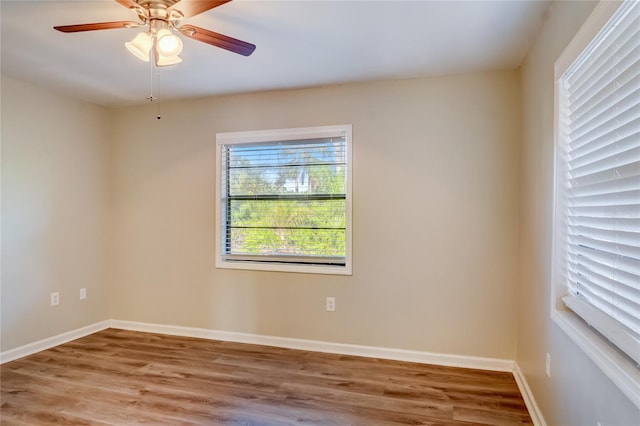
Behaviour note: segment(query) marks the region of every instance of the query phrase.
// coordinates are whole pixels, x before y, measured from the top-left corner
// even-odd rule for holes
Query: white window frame
[[[286,272],[346,275],[352,275],[352,178],[353,170],[352,147],[352,125],[336,125],[334,126],[327,126],[249,131],[221,133],[216,134],[216,186],[215,217],[216,231],[215,262],[216,268]],[[234,144],[328,138],[344,136],[346,141],[346,157],[347,168],[345,189],[346,195],[345,265],[304,264],[273,262],[265,262],[246,260],[228,260],[224,258],[223,239],[222,201],[222,175],[223,171],[222,160],[222,146],[226,144]]]
[[[554,76],[555,80],[555,148],[554,215],[552,235],[551,302],[551,318],[592,360],[635,405],[640,408],[640,366],[616,347],[565,305],[562,298],[568,295],[567,284],[563,273],[564,265],[562,253],[565,240],[564,235],[562,199],[559,189],[561,181],[565,179],[563,166],[558,150],[563,142],[559,120],[562,106],[560,79],[563,75],[594,39],[618,10],[622,3],[602,1],[596,7],[583,26],[555,63]]]

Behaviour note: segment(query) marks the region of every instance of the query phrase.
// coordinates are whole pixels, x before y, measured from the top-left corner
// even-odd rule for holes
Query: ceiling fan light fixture
[[[141,32],[131,41],[125,43],[126,48],[134,55],[145,62],[149,62],[150,58],[150,53],[153,41],[150,35],[146,32]]]
[[[163,56],[170,57],[177,57],[181,52],[183,48],[183,43],[181,39],[177,36],[167,29],[161,29],[157,32],[156,39],[156,48],[159,53]]]
[[[174,65],[179,63],[182,62],[182,58],[176,55],[172,56],[165,56],[158,53],[157,52],[155,62],[156,66],[160,67]]]

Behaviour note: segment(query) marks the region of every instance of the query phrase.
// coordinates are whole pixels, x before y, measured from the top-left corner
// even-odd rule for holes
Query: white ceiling
[[[515,68],[521,63],[550,4],[545,1],[317,1],[301,0],[279,1],[236,0],[184,21],[202,27],[253,43],[258,46],[252,56],[245,57],[184,37],[183,62],[172,67],[152,68],[129,53],[123,45],[138,33],[139,29],[123,29],[67,34],[52,30],[53,25],[61,25],[136,19],[136,15],[113,0],[61,1],[0,0],[1,25],[0,40],[2,73],[105,106],[127,105],[147,102],[153,77],[155,94],[161,101],[231,93],[316,86],[349,82]]]

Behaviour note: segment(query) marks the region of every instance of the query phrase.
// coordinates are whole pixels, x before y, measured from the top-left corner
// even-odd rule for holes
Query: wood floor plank
[[[525,405],[511,374],[288,349],[112,329],[108,329],[60,346],[0,366],[0,424],[8,426],[37,425],[223,425],[364,425],[368,426],[421,425],[461,426],[478,425],[532,425]]]

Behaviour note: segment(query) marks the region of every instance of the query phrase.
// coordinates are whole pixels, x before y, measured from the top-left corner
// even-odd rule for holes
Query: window
[[[556,179],[553,316],[603,368],[636,404],[640,406],[640,386],[638,382],[640,358],[640,102],[640,2],[627,1],[621,4],[604,2],[596,8],[579,33],[556,63]],[[576,314],[588,327],[575,322]]]
[[[341,274],[351,274],[351,125],[217,134],[217,224],[216,267],[227,268]]]

